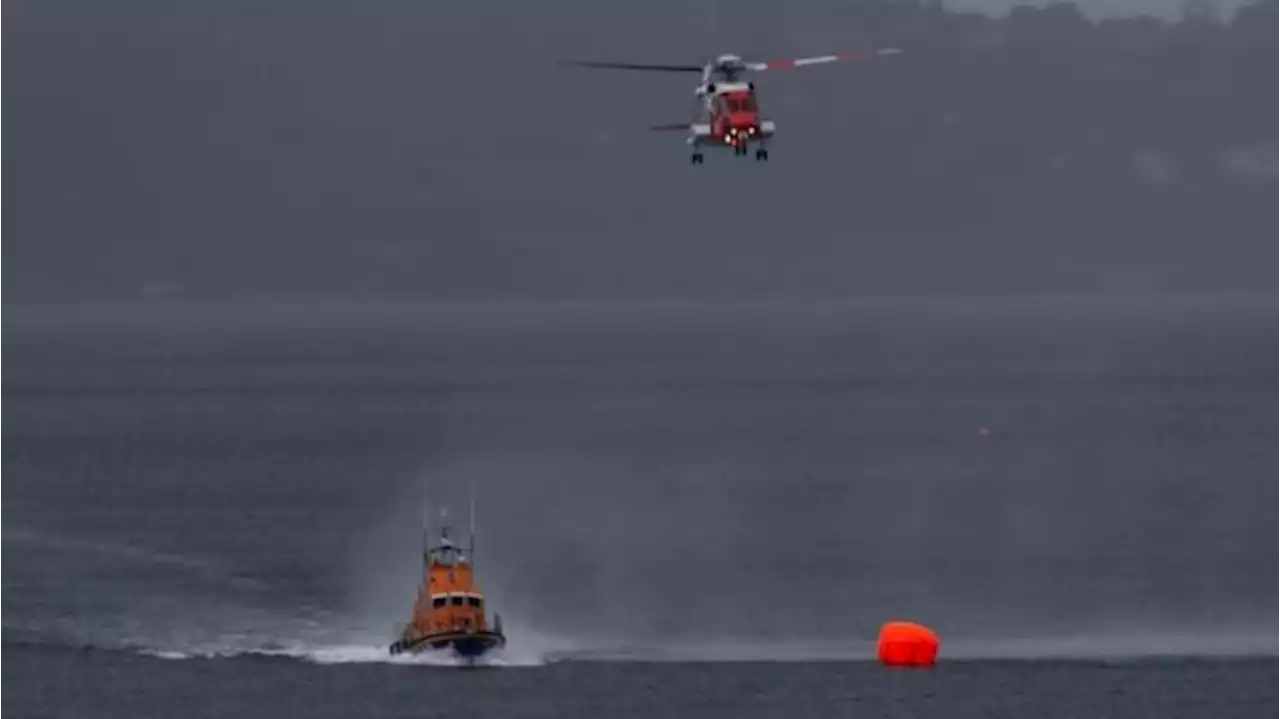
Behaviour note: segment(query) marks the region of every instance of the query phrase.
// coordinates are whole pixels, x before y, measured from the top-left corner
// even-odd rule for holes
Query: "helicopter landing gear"
[[[704,157],[702,153],[696,151],[690,155],[690,160],[691,164],[696,165],[700,165],[704,163]]]
[[[756,150],[755,157],[756,161],[767,161],[769,156],[766,148],[761,147]]]

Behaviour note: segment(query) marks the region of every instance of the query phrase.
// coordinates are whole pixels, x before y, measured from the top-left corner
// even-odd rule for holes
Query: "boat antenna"
[[[430,512],[429,489],[429,482],[424,489],[422,527],[423,556],[426,563],[430,550]]]
[[[475,514],[476,504],[474,483],[470,483],[469,487],[469,542],[468,553],[471,563],[474,564],[475,558]]]

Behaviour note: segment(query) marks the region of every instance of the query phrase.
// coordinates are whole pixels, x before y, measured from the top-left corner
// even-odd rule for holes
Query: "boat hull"
[[[500,633],[484,631],[485,632],[454,632],[416,637],[405,637],[389,646],[389,650],[391,655],[406,654],[419,654],[427,652],[449,652],[464,659],[475,659],[481,657],[491,651],[505,646],[505,637]]]

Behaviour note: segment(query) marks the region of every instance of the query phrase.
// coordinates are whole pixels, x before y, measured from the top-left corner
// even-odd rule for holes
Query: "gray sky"
[[[130,299],[142,296],[378,295],[513,299],[1222,290],[1273,288],[1276,102],[1274,18],[1211,32],[1129,25],[1095,28],[1063,13],[995,28],[1002,50],[988,52],[993,30],[837,0],[739,3],[711,29],[683,0],[620,4],[559,0],[534,5],[491,0],[462,3],[217,2],[31,0],[6,5],[6,80],[5,300]],[[565,56],[687,62],[724,50],[772,58],[892,43],[909,51],[891,60],[759,77],[762,108],[780,129],[767,166],[718,154],[696,170],[679,135],[646,132],[648,124],[689,120],[694,78],[661,74],[609,74],[559,67]]]
[[[1096,18],[1144,14],[1168,18],[1178,17],[1185,0],[1078,0],[1077,5],[1089,15]],[[1050,4],[1050,0],[944,0],[944,8],[960,11],[975,11],[996,14],[1006,13],[1014,5],[1030,5],[1041,6]],[[1212,0],[1212,5],[1225,14],[1229,14],[1242,4],[1244,0]]]

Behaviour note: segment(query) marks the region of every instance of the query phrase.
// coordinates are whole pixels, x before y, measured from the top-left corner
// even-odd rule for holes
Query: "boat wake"
[[[385,664],[432,667],[456,667],[462,664],[450,655],[429,653],[390,655],[385,646],[362,644],[345,645],[324,645],[250,649],[208,647],[184,651],[143,648],[135,648],[139,653],[166,660],[227,659],[242,657],[267,657],[286,658],[319,664]],[[501,650],[476,662],[474,666],[493,667],[531,667],[544,665],[547,661],[541,655]]]
[[[176,660],[249,657],[293,659],[316,664],[383,664],[409,666],[459,666],[458,658],[447,652],[401,653],[393,656],[387,649],[393,635],[372,630],[368,621],[328,613],[319,622],[315,616],[306,621],[282,618],[273,629],[260,625],[235,631],[203,636],[172,634],[165,636],[138,633],[117,646],[153,657]],[[571,649],[572,645],[524,627],[516,621],[508,634],[510,642],[507,646],[491,651],[472,665],[488,667],[528,667],[541,666],[553,661],[557,651]]]

